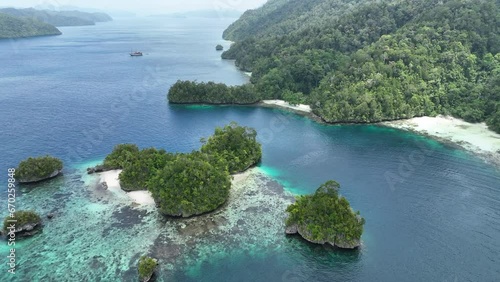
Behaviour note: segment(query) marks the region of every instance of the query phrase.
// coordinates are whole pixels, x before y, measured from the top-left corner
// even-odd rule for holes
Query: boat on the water
[[[132,52],[131,51],[130,56],[143,56],[143,53],[139,51],[134,51],[136,52]]]

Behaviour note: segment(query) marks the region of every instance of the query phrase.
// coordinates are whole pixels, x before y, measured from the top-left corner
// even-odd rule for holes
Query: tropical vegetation
[[[240,126],[233,122],[226,126],[221,128],[216,128],[214,134],[206,139],[202,139],[203,145],[200,151],[194,151],[188,154],[173,154],[153,148],[149,148],[141,150],[134,144],[122,144],[115,146],[114,150],[106,157],[101,167],[107,170],[112,169],[123,169],[119,177],[122,189],[126,191],[143,190],[149,189],[159,209],[164,215],[188,217],[212,211],[221,206],[228,198],[231,185],[230,173],[242,172],[261,160],[261,146],[256,140],[257,132],[252,128]]]
[[[103,167],[108,170],[115,169],[122,169],[126,166],[131,163],[136,159],[137,159],[140,151],[137,145],[133,144],[120,144],[115,146],[113,150],[110,154],[106,156],[103,163]]]
[[[222,83],[185,81],[178,81],[169,89],[168,96],[169,103],[188,104],[196,103],[213,104],[253,104],[258,102],[262,99],[257,93],[253,85],[249,84],[238,86],[228,86]]]
[[[129,162],[124,164],[123,170],[119,176],[121,187],[124,191],[147,190],[148,188],[148,182],[157,172],[159,170],[165,167],[169,162],[174,160],[174,155],[166,152],[165,150],[158,150],[154,148],[148,148],[136,152],[136,156],[130,158]]]
[[[215,210],[225,202],[228,198],[231,185],[230,175],[227,169],[227,164],[225,160],[217,157],[199,152],[194,152],[190,154],[179,154],[173,161],[169,163],[149,180],[148,187],[152,194],[161,213],[172,216],[177,216],[188,217],[201,214]]]
[[[311,242],[322,243],[328,243],[339,246],[359,246],[360,239],[363,232],[363,227],[365,220],[360,216],[359,212],[353,212],[347,199],[339,195],[340,186],[337,182],[330,180],[320,186],[313,195],[298,196],[295,203],[291,204],[286,210],[289,214],[286,223],[287,227],[293,226],[298,229],[300,235]]]
[[[138,272],[140,281],[149,281],[152,276],[153,275],[158,263],[157,264],[157,260],[147,256],[143,256],[139,259],[138,266]]]
[[[262,155],[261,146],[256,140],[257,132],[252,128],[239,126],[237,123],[233,122],[222,128],[216,128],[214,134],[207,139],[201,140],[204,144],[201,149],[201,152],[219,157],[227,161],[229,172],[232,174],[244,171],[260,161]]]
[[[224,39],[237,41],[223,54],[223,58],[236,60],[236,65],[243,70],[252,72],[251,82],[255,93],[251,96],[260,99],[282,99],[295,103],[306,103],[312,106],[313,112],[327,122],[365,123],[441,114],[451,115],[472,122],[486,122],[492,130],[500,132],[500,93],[500,2],[495,0],[432,0],[428,1],[396,0],[371,1],[365,0],[350,1],[345,0],[271,0],[259,9],[247,11],[224,32]],[[224,90],[210,95],[226,103],[239,103]],[[193,84],[189,92],[196,93],[196,97],[204,97],[206,89]]]
[[[24,182],[34,182],[43,180],[48,178],[53,177],[60,173],[63,168],[63,162],[57,158],[46,155],[48,156],[34,157],[36,158],[31,157],[27,159],[20,162],[16,170],[15,177],[17,181]]]
[[[34,211],[30,211],[18,210],[13,213],[13,217],[9,216],[7,216],[4,220],[3,225],[3,229],[4,231],[8,231],[8,227],[13,223],[12,220],[13,220],[17,221],[15,223],[16,229],[23,226],[27,224],[38,224],[42,221],[41,220],[40,216],[35,212]]]

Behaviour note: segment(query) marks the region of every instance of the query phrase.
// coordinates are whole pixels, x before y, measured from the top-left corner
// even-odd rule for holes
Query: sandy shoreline
[[[100,177],[99,183],[106,182],[107,186],[108,186],[108,190],[116,194],[125,195],[136,204],[148,206],[155,205],[154,199],[149,191],[140,191],[126,192],[122,190],[120,184],[119,179],[119,175],[123,170],[112,170],[104,172],[98,174]]]
[[[149,191],[138,191],[126,192],[120,188],[119,176],[122,170],[112,170],[96,174],[99,176],[99,183],[106,182],[107,186],[107,190],[115,194],[119,197],[124,198],[129,198],[133,202],[139,205],[150,206],[155,206],[154,199]],[[244,172],[232,175],[232,186],[239,186],[245,183],[248,178],[255,170],[253,169],[249,169]]]
[[[310,113],[312,112],[311,107],[308,105],[301,104],[297,105],[290,105],[289,103],[282,100],[263,100],[262,103],[267,105],[271,105],[293,110],[309,114]]]
[[[475,154],[484,160],[500,168],[500,135],[488,129],[485,123],[472,124],[453,117],[440,115],[435,117],[418,117],[410,119],[378,123],[385,126],[413,132],[418,134],[422,134],[440,141],[452,143],[462,148]],[[302,105],[293,106],[282,100],[263,100],[261,105],[266,106],[266,105],[281,108],[292,110],[299,113],[314,117],[310,106],[306,105]]]
[[[474,153],[485,160],[495,165],[500,167],[500,135],[490,130],[484,123],[476,124],[469,123],[459,119],[447,116],[441,116],[434,117],[420,117],[404,120],[385,122],[381,123],[382,125],[403,130],[410,131],[428,136],[443,141],[450,142]]]

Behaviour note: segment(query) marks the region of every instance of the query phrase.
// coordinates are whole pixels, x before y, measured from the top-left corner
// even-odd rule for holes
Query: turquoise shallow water
[[[93,27],[62,28],[63,36],[0,41],[4,56],[0,62],[0,141],[2,157],[0,170],[5,172],[0,182],[0,215],[6,215],[6,171],[28,155],[51,154],[62,158],[66,165],[64,176],[36,187],[22,187],[17,202],[20,208],[32,208],[43,214],[52,212],[57,215],[53,221],[46,221],[44,233],[17,244],[18,272],[13,276],[0,269],[0,281],[136,281],[134,265],[141,253],[157,253],[166,258],[158,280],[191,281],[496,281],[500,275],[500,172],[465,152],[418,135],[376,126],[327,126],[282,110],[252,107],[182,106],[168,105],[166,98],[168,87],[178,79],[212,80],[234,84],[244,83],[248,77],[236,70],[231,62],[221,61],[214,47],[220,40],[220,34],[232,20],[170,19],[145,19],[114,21]],[[294,194],[312,193],[319,184],[333,178],[342,184],[342,193],[366,219],[363,248],[355,252],[336,252],[281,235],[280,224],[273,223],[242,227],[221,237],[199,238],[184,246],[175,243],[166,230],[181,223],[166,221],[153,211],[134,208],[127,201],[96,193],[92,184],[97,180],[84,174],[85,168],[100,161],[117,143],[132,142],[142,147],[153,146],[176,152],[187,152],[200,147],[199,139],[210,135],[214,128],[233,121],[256,128],[263,146],[263,157],[260,170],[274,180],[262,185],[276,189],[281,185]],[[250,222],[257,215],[267,220],[273,211],[249,209],[247,213],[235,213]],[[140,48],[146,55],[141,58],[129,58],[128,51]],[[1,243],[0,257],[7,256],[7,245]],[[176,264],[166,260],[174,256]]]

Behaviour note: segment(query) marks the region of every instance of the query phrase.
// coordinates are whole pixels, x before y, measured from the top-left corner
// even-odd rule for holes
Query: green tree
[[[149,281],[152,276],[153,275],[158,263],[157,264],[157,260],[147,256],[142,256],[139,260],[138,265],[138,269],[139,279],[142,281]]]
[[[105,159],[103,165],[107,169],[122,169],[127,166],[127,164],[131,163],[137,159],[139,155],[139,148],[134,144],[120,144],[115,146],[111,154],[107,155]]]
[[[328,242],[339,247],[354,247],[359,246],[359,242],[363,231],[364,219],[360,217],[359,212],[353,212],[347,199],[338,194],[340,186],[337,182],[330,180],[320,186],[313,195],[300,196],[296,198],[296,202],[288,207],[286,211],[290,214],[286,222],[287,227],[295,226],[300,234],[306,239],[313,242],[322,243]]]
[[[137,157],[131,157],[129,162],[125,163],[122,171],[119,177],[120,179],[121,188],[126,191],[147,190],[147,181],[154,176],[158,171],[166,166],[168,162],[172,161],[176,157],[172,154],[168,154],[165,150],[158,150],[154,148],[146,148],[137,153]]]
[[[37,224],[41,223],[41,219],[39,215],[35,212],[30,210],[26,211],[22,210],[18,210],[13,213],[13,217],[7,216],[4,220],[3,225],[3,229],[4,231],[8,231],[8,227],[12,224],[12,220],[16,220],[15,224],[16,228],[22,227],[23,225],[30,224]]]
[[[212,211],[222,205],[228,198],[231,185],[230,176],[227,170],[227,164],[225,160],[217,157],[199,152],[194,152],[190,154],[180,154],[172,161],[167,163],[165,167],[157,172],[155,176],[150,179],[147,185],[152,194],[159,209],[164,215],[188,217],[201,214]]]
[[[58,174],[62,171],[63,167],[63,162],[56,158],[48,155],[41,157],[31,157],[25,160],[21,161],[16,170],[15,177],[17,181],[24,182],[29,182],[38,181],[54,176]]]
[[[214,134],[208,138],[202,147],[201,152],[215,156],[226,160],[230,173],[236,173],[244,171],[260,161],[262,154],[261,145],[256,141],[257,132],[252,128],[239,126],[237,123],[233,122],[222,128],[216,128]]]

